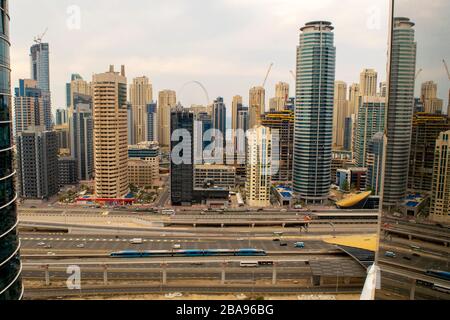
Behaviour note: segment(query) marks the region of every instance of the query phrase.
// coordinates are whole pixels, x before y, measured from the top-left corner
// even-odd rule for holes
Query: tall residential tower
[[[93,89],[94,138],[95,193],[98,198],[123,198],[128,192],[128,171],[127,116],[127,80],[125,76],[125,69],[123,65],[121,73],[114,72],[114,67],[110,66],[109,72],[94,75],[92,83]]]
[[[300,199],[308,203],[321,203],[327,200],[329,194],[331,178],[332,143],[333,135],[332,129],[333,125],[333,109],[336,49],[334,45],[334,28],[329,21],[313,21],[301,28],[300,43],[297,50],[297,91],[295,117],[294,150],[294,167],[293,172],[294,190]]]

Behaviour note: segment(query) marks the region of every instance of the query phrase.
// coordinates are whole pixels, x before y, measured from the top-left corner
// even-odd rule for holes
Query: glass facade
[[[336,49],[334,45],[334,39],[333,28],[330,22],[319,21],[307,23],[301,30],[300,41],[297,51],[297,84],[295,118],[293,178],[294,184],[294,190],[300,199],[308,203],[321,203],[327,200],[330,189],[330,178],[332,154],[332,137],[335,71],[336,58]]]
[[[446,129],[447,116],[413,113],[424,110],[419,105],[426,103],[421,90],[423,84],[434,82],[437,86],[432,98],[443,100],[444,105],[448,104],[449,91],[446,61],[450,55],[450,44],[448,40],[450,2],[446,1],[432,3],[419,0],[396,0],[392,2],[387,95],[388,99],[386,110],[386,140],[382,195],[384,204],[379,225],[379,244],[375,262],[381,270],[381,280],[376,292],[376,299],[389,300],[450,300],[450,227],[450,214],[436,218],[436,212],[431,204],[438,193],[430,187],[431,181],[450,181],[450,172],[439,160],[439,143],[438,132]],[[411,183],[408,190],[408,179]],[[441,131],[441,137],[446,135]]]
[[[193,200],[193,186],[194,160],[193,149],[194,151],[193,140],[194,122],[193,113],[179,106],[171,112],[171,134],[172,138],[171,145],[172,154],[176,153],[175,148],[182,148],[183,150],[178,154],[182,160],[182,162],[172,158],[171,165],[171,201],[173,205],[191,204]],[[186,135],[178,136],[173,133],[177,130],[183,130]],[[188,155],[183,154],[183,151],[187,151],[191,153]],[[177,137],[179,139],[172,140]]]
[[[14,300],[21,299],[23,292],[22,282],[20,277],[21,267],[19,252],[19,248],[20,244],[17,231],[16,196],[14,181],[15,172],[13,166],[12,136],[11,133],[12,128],[11,113],[11,90],[10,77],[9,54],[10,43],[9,40],[9,24],[8,1],[0,1],[0,14],[1,18],[0,29],[0,300]]]

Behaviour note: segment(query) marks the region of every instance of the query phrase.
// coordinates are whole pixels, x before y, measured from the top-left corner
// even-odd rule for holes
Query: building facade
[[[356,164],[361,167],[366,167],[366,153],[368,144],[376,133],[384,131],[385,121],[385,107],[386,109],[385,99],[375,96],[360,96],[360,106],[358,114],[358,121],[356,130],[355,149],[355,156]]]
[[[262,87],[252,87],[249,92],[249,127],[250,129],[255,126],[260,124],[261,115],[265,112],[265,89]]]
[[[443,109],[443,100],[437,97],[437,83],[430,81],[426,81],[421,86],[421,97],[420,99],[423,104],[424,108],[424,112],[434,114],[438,113],[442,113]]]
[[[10,19],[8,5],[8,0],[0,1],[0,13],[2,22],[0,32],[0,45],[2,54],[0,56],[0,130],[1,134],[0,143],[0,247],[0,300],[20,300],[23,295],[23,289],[21,277],[22,265],[20,259],[20,242],[17,230],[18,225],[18,221],[16,209],[16,203],[17,195],[14,181],[16,172],[14,166],[14,157],[12,131],[12,109],[10,75],[10,54],[9,23]]]
[[[195,165],[194,170],[194,189],[201,189],[220,188],[224,189],[231,190],[236,187],[236,175],[235,168],[231,166],[221,165],[216,165],[207,164],[203,165]]]
[[[133,82],[130,86],[130,102],[132,106],[134,138],[131,144],[134,144],[142,142],[147,141],[147,114],[146,116],[147,109],[147,105],[152,102],[153,98],[153,92],[152,85],[147,77],[143,76],[141,77],[133,78]]]
[[[410,153],[413,110],[415,78],[416,72],[416,56],[417,46],[415,39],[414,23],[407,18],[394,18],[390,71],[391,77],[389,92],[389,101],[386,116],[387,148],[385,170],[385,174],[383,205],[388,208],[395,206],[405,198],[407,192],[408,174],[408,168]]]
[[[385,136],[382,131],[373,136],[368,145],[367,150],[366,161],[367,173],[366,190],[371,190],[373,195],[380,195],[381,193],[382,180],[383,168],[383,156],[384,148],[386,141]]]
[[[45,127],[32,127],[18,134],[16,138],[19,195],[23,198],[28,199],[34,199],[47,200],[59,192],[58,169],[58,145],[56,132],[50,131],[45,131]]]
[[[360,76],[359,95],[362,96],[377,96],[377,86],[378,84],[377,79],[378,75],[376,71],[373,69],[365,69],[361,72]]]
[[[146,137],[146,141],[158,141],[158,123],[157,108],[157,104],[152,102],[153,103],[149,103],[146,107],[146,116],[147,118],[146,123],[147,133]]]
[[[85,181],[93,179],[94,167],[94,148],[93,135],[94,125],[92,113],[92,103],[87,104],[83,103],[76,103],[70,118],[69,121],[70,129],[71,151],[71,156],[77,160],[77,168],[78,172],[77,176],[80,181]]]
[[[334,88],[334,101],[333,124],[333,148],[338,149],[342,149],[344,145],[345,123],[345,119],[351,115],[349,105],[347,98],[347,84],[342,81],[336,81]]]
[[[332,150],[333,105],[334,95],[335,67],[336,48],[334,46],[334,39],[333,28],[330,22],[319,21],[307,23],[301,30],[300,41],[297,52],[297,90],[295,120],[294,147],[294,164],[293,179],[294,191],[299,198],[309,203],[322,203],[327,200],[330,191]]]
[[[95,194],[99,198],[121,198],[128,193],[128,174],[127,113],[127,80],[125,76],[125,71],[123,65],[121,73],[114,72],[114,67],[110,66],[109,72],[94,75],[92,83],[93,89],[94,143]]]
[[[176,92],[171,90],[165,90],[160,92],[159,93],[158,102],[159,136],[159,140],[161,147],[169,147],[171,143],[171,127],[170,129],[171,121],[171,108],[176,106]]]
[[[272,165],[271,159],[272,145],[272,138],[271,131],[269,128],[262,126],[258,126],[249,130],[248,135],[247,160],[246,187],[245,185],[247,203],[249,206],[256,207],[263,207],[270,206],[270,202]]]
[[[49,44],[47,43],[38,42],[30,48],[31,74],[31,78],[37,82],[37,88],[42,89],[42,96],[44,108],[44,121],[46,130],[51,130],[52,128],[51,107],[50,78]]]
[[[271,99],[270,100],[270,111],[283,111],[286,109],[286,105],[287,101],[289,98],[289,84],[284,82],[278,82],[275,87],[275,97]]]
[[[172,138],[171,145],[171,151],[172,157],[176,154],[178,158],[177,159],[171,158],[171,201],[172,205],[192,204],[193,199],[194,169],[194,149],[193,140],[194,120],[193,113],[186,109],[184,109],[180,106],[178,106],[171,111],[171,134]],[[173,134],[177,129],[179,134]]]
[[[294,130],[295,123],[294,120],[294,112],[286,110],[287,111],[283,111],[266,113],[262,118],[261,122],[263,126],[271,129],[272,139],[275,133],[278,132],[278,143],[272,140],[272,168],[278,167],[278,170],[272,170],[272,181],[283,182],[292,181],[293,163]]]
[[[61,187],[67,185],[75,185],[79,183],[78,174],[77,164],[77,160],[75,158],[71,157],[59,157],[58,162],[58,176],[59,186]]]
[[[216,152],[213,156],[214,161],[219,163],[217,164],[222,164],[225,156],[226,140],[226,106],[223,101],[223,97],[218,97],[214,102],[212,108],[211,121],[212,119],[212,127],[215,131],[216,136],[214,138],[214,151]]]
[[[51,111],[45,107],[42,94],[42,90],[37,87],[37,81],[29,79],[19,79],[19,87],[15,88],[14,107],[14,114],[15,126],[14,135],[15,135],[26,130],[31,126],[45,126],[46,124],[45,119],[51,115],[45,115]]]
[[[434,158],[433,178],[432,185],[432,194],[430,216],[432,220],[441,223],[450,224],[450,131],[442,132],[436,142],[436,146]]]
[[[450,121],[448,117],[444,115],[436,114],[417,113],[413,115],[412,131],[411,146],[408,179],[408,188],[411,192],[420,193],[430,193],[432,189],[432,182],[436,145],[436,141],[439,137],[441,132],[450,130]]]

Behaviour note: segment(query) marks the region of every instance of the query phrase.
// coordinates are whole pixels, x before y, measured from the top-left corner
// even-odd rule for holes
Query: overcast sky
[[[86,79],[91,79],[92,74],[107,71],[109,64],[115,64],[118,70],[121,64],[125,64],[129,84],[134,76],[147,75],[153,84],[155,98],[158,91],[166,88],[176,90],[180,101],[186,106],[196,103],[205,104],[206,100],[201,90],[194,85],[187,86],[182,93],[178,92],[184,83],[193,80],[201,81],[209,92],[211,99],[222,95],[229,107],[233,95],[241,94],[247,102],[250,87],[262,84],[267,69],[272,61],[275,65],[266,86],[268,98],[273,96],[275,83],[279,81],[289,82],[294,96],[294,80],[288,71],[295,70],[296,52],[299,36],[299,28],[310,20],[329,20],[335,27],[335,44],[337,48],[337,71],[336,80],[343,80],[349,83],[359,81],[359,73],[364,68],[375,68],[379,73],[379,81],[385,80],[387,41],[387,0],[190,0],[38,0],[15,0],[10,2],[12,51],[13,87],[17,86],[18,78],[29,78],[29,50],[35,36],[49,28],[44,40],[50,44],[51,56],[51,87],[54,108],[65,106],[65,84],[69,79],[71,73],[79,73]],[[73,24],[75,15],[66,13],[72,4],[80,7],[81,19],[80,30]]]
[[[409,17],[415,24],[415,35],[417,43],[417,58],[416,67],[417,71],[424,69],[418,76],[416,82],[416,96],[420,96],[420,87],[423,82],[431,80],[438,84],[438,97],[444,100],[444,114],[447,110],[447,104],[449,92],[449,86],[450,80],[447,74],[442,60],[446,59],[447,64],[450,64],[450,21],[448,18],[450,11],[450,0],[434,0],[430,1],[418,0],[396,0],[395,15],[398,16]]]

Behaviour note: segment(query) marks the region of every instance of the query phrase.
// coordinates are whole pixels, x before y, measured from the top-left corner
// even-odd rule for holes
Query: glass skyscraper
[[[191,204],[193,200],[193,188],[194,158],[193,131],[194,133],[194,115],[186,109],[179,105],[171,111],[171,135],[172,139],[171,144],[171,155],[177,154],[181,159],[171,159],[171,201],[172,205],[176,205]],[[188,154],[183,154],[184,150],[188,152]],[[183,151],[173,149],[179,148]],[[183,134],[187,134],[184,136],[180,136]]]
[[[393,23],[391,56],[390,75],[391,79],[389,93],[389,102],[386,114],[387,145],[383,202],[385,207],[393,207],[406,197],[408,170],[411,143],[412,121],[414,105],[414,93],[417,45],[415,39],[414,23],[408,18],[395,18]]]
[[[308,22],[301,30],[300,43],[297,49],[297,73],[294,145],[294,167],[293,172],[294,190],[300,199],[308,203],[323,203],[328,198],[331,178],[332,143],[333,111],[336,48],[334,46],[334,28],[330,22],[322,21]]]
[[[23,288],[20,275],[22,268],[20,260],[19,251],[20,243],[17,232],[18,221],[16,211],[16,192],[14,184],[15,172],[13,161],[13,156],[11,108],[10,58],[9,25],[10,20],[7,0],[0,1],[0,14],[1,18],[0,29],[0,142],[0,300],[12,300],[21,299],[23,292]]]

